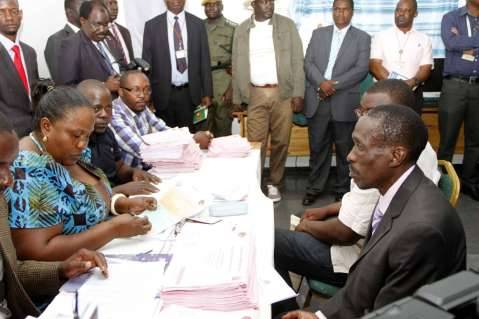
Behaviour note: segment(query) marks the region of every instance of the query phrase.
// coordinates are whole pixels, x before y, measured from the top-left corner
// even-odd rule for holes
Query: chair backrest
[[[442,191],[449,201],[453,207],[456,207],[460,191],[460,181],[458,176],[451,162],[443,160],[439,160],[438,163],[441,173],[441,177],[438,183],[438,186]]]

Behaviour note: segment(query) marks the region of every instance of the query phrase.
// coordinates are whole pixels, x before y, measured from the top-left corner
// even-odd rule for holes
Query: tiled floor
[[[297,213],[303,212],[305,208],[302,204],[302,198],[304,194],[307,181],[308,170],[304,168],[287,168],[284,183],[282,190],[282,201],[275,205],[275,226],[278,227],[288,229],[290,221],[290,214]],[[466,234],[468,254],[468,265],[479,265],[479,202],[473,200],[465,195],[461,194],[456,208],[463,222]],[[321,196],[312,207],[319,207],[330,203],[334,201],[334,196],[332,193]],[[299,303],[302,304],[307,288],[304,283],[300,291],[301,295],[298,298]],[[312,308],[313,310],[319,301],[313,298]]]

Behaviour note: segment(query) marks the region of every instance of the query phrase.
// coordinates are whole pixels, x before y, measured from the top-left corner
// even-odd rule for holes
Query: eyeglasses
[[[361,106],[358,106],[358,107],[354,109],[354,112],[358,118],[359,118],[367,114],[369,110],[370,109],[367,109]]]
[[[146,96],[146,95],[150,95],[152,92],[150,87],[146,87],[142,89],[138,87],[129,88],[125,87],[120,87],[123,89],[127,91],[136,96],[140,96],[142,94]]]
[[[87,20],[91,27],[93,32],[102,32],[102,31],[106,32],[109,28],[109,23],[103,24],[101,24],[89,21],[90,20]]]

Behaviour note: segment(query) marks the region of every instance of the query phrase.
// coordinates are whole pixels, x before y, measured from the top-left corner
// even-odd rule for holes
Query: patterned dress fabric
[[[83,232],[103,221],[108,214],[109,208],[102,196],[93,185],[84,184],[72,178],[66,168],[57,162],[48,154],[39,154],[28,151],[21,151],[11,167],[11,171],[14,177],[14,185],[4,193],[10,210],[9,222],[11,229],[23,229],[46,228],[63,223],[63,234],[69,235]],[[91,173],[102,180],[111,195],[111,190],[107,178],[101,170],[91,165],[91,151],[86,148],[78,164]]]

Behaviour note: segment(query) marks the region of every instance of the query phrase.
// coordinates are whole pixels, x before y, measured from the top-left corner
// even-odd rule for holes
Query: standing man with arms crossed
[[[423,105],[423,93],[422,84],[429,78],[433,64],[432,49],[432,43],[430,37],[424,33],[419,32],[413,28],[414,19],[417,15],[417,4],[416,0],[400,0],[397,4],[395,11],[395,26],[390,29],[378,33],[372,40],[370,67],[371,72],[377,80],[382,80],[388,78],[404,80],[411,88],[414,92],[416,97],[416,105],[415,109],[420,115]]]
[[[205,21],[205,26],[208,34],[208,38],[211,60],[211,65],[214,97],[212,106],[209,108],[208,121],[207,125],[209,130],[217,137],[231,135],[231,130],[232,120],[231,116],[232,100],[231,69],[232,49],[234,32],[237,25],[224,17],[222,13],[223,9],[223,2],[220,0],[203,0],[202,2],[207,18]]]
[[[255,14],[236,28],[233,45],[233,103],[237,105],[242,104],[248,104],[248,119],[247,132],[249,141],[262,143],[261,154],[262,169],[265,160],[268,137],[271,137],[270,176],[267,185],[268,197],[275,202],[282,200],[279,189],[284,173],[285,162],[287,158],[293,111],[300,112],[303,107],[304,85],[303,54],[302,43],[294,22],[288,18],[274,13],[274,0],[256,0],[251,2]]]
[[[352,147],[351,135],[357,118],[353,110],[360,104],[359,88],[361,81],[367,76],[370,50],[370,35],[350,25],[354,9],[354,0],[334,0],[333,5],[333,15],[334,25],[320,28],[314,31],[305,58],[306,87],[305,106],[304,112],[308,120],[310,153],[310,172],[306,193],[303,199],[303,205],[311,205],[325,189],[331,167],[332,153],[332,143],[335,147],[337,172],[336,177],[335,196],[337,202],[348,191],[350,182],[348,164],[346,158]]]
[[[32,120],[33,116],[31,104],[31,88],[38,79],[38,71],[36,54],[33,48],[24,43],[19,40],[18,31],[22,23],[23,13],[20,8],[17,0],[0,0],[0,106],[0,110],[5,116],[11,120],[15,130],[20,138],[26,135],[32,130]]]
[[[468,0],[465,6],[448,13],[443,17],[441,31],[446,50],[446,56],[444,66],[444,80],[439,105],[439,120],[440,142],[438,157],[452,162],[457,139],[462,123],[464,124],[465,145],[461,181],[463,192],[470,195],[474,200],[479,200],[479,131],[478,127],[479,119],[479,0]]]
[[[143,57],[151,66],[150,80],[152,88],[152,95],[157,116],[164,120],[169,127],[189,127],[191,131],[195,131],[193,124],[193,116],[195,108],[200,104],[207,107],[211,106],[213,93],[209,51],[207,35],[203,21],[191,14],[184,11],[185,0],[164,0],[168,11],[146,22],[143,41]]]

